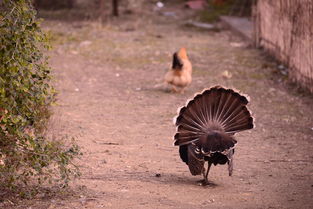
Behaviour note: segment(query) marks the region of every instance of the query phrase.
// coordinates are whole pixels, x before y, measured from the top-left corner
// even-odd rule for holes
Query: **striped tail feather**
[[[248,103],[248,98],[231,89],[227,89],[219,86],[215,86],[200,93],[195,95],[193,99],[189,100],[185,106],[181,107],[174,122],[177,127],[177,131],[174,137],[175,141],[175,145],[180,145],[178,146],[189,144],[198,141],[200,137],[214,131],[221,131],[231,135],[241,131],[242,131],[254,128],[253,119],[250,112],[246,106]]]

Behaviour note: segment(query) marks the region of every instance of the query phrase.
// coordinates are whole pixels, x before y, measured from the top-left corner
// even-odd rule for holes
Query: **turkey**
[[[235,133],[254,128],[253,119],[250,112],[247,108],[248,98],[231,89],[227,89],[219,86],[215,86],[198,94],[185,105],[178,110],[178,114],[174,121],[176,128],[176,133],[174,137],[174,145],[179,146],[180,159],[187,164],[192,175],[203,175],[204,180],[200,181],[202,185],[208,185],[208,175],[211,165],[224,164],[228,164],[229,177],[232,175],[233,167],[233,161],[234,149],[237,142],[234,136]],[[205,162],[209,164],[205,172]]]

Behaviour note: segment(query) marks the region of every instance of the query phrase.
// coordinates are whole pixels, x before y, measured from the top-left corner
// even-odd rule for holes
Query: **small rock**
[[[164,7],[164,3],[163,3],[159,1],[159,2],[156,3],[156,6],[159,8],[163,8]]]
[[[280,70],[284,70],[285,69],[284,64],[283,66],[282,64],[278,66],[279,71]]]
[[[229,44],[233,47],[240,47],[244,46],[244,43],[240,42],[232,42]]]
[[[227,70],[223,72],[222,75],[223,78],[230,79],[232,76],[232,74],[228,71]]]
[[[176,17],[176,13],[174,12],[163,12],[162,14],[163,16],[172,17]]]
[[[161,174],[160,173],[156,173],[155,176],[156,177],[161,177]]]
[[[75,91],[78,92],[79,92],[79,88],[75,88]]]
[[[80,54],[78,52],[78,51],[73,50],[70,52],[74,55]]]
[[[126,189],[122,189],[119,191],[124,192],[128,192],[128,190]]]
[[[216,200],[212,199],[208,199],[210,200],[207,200],[202,203],[203,205],[207,205],[212,203]]]
[[[80,43],[80,47],[82,47],[89,46],[92,42],[88,40],[84,41]]]
[[[120,77],[120,74],[118,73],[115,74],[116,77]]]

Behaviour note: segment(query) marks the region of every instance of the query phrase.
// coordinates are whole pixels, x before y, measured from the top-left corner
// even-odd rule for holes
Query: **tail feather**
[[[188,144],[198,140],[202,136],[214,131],[220,131],[225,132],[228,134],[233,134],[237,132],[253,128],[253,119],[249,111],[246,106],[248,103],[248,98],[231,89],[227,89],[217,86],[206,90],[199,94],[198,94],[183,107],[179,111],[175,123],[177,127],[177,132],[174,137],[176,145]]]
[[[183,66],[183,63],[181,59],[178,55],[176,51],[173,55],[172,69],[181,70]]]

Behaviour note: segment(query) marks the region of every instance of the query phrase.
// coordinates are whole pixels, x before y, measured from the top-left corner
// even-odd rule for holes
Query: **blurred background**
[[[68,20],[93,20],[98,19],[102,22],[108,22],[114,16],[118,16],[123,19],[131,18],[135,21],[141,18],[143,13],[149,14],[157,12],[161,15],[168,16],[176,16],[172,6],[170,10],[168,5],[175,4],[177,8],[185,8],[185,13],[189,14],[188,19],[194,26],[201,27],[212,27],[217,28],[216,24],[221,23],[243,37],[249,39],[253,45],[259,48],[262,47],[284,65],[280,67],[285,75],[289,72],[289,78],[304,88],[313,91],[312,76],[312,44],[312,1],[308,0],[284,1],[254,0],[171,0],[158,1],[154,0],[147,1],[141,0],[114,0],[110,1],[100,0],[57,0],[53,1],[45,0],[34,0],[34,5],[38,9],[40,17]],[[210,25],[203,25],[193,22],[201,22],[215,24],[214,26]],[[283,66],[290,66],[289,70]],[[191,12],[187,10],[193,10],[197,12]]]

